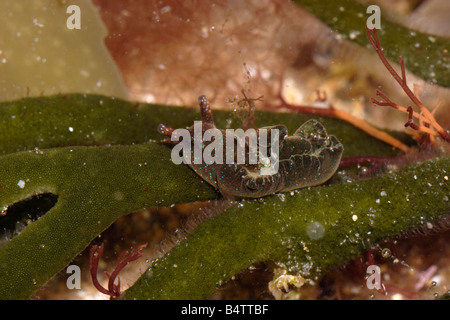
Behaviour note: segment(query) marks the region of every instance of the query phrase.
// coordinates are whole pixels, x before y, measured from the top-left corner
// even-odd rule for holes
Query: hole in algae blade
[[[57,203],[58,197],[56,194],[50,193],[42,193],[17,202],[0,210],[0,246],[8,241],[25,229],[28,224],[35,221],[41,217],[53,207]]]

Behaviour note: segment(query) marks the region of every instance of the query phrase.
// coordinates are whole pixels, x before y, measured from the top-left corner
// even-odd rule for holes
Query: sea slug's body
[[[333,135],[328,135],[324,127],[317,120],[310,120],[300,126],[292,136],[287,136],[287,130],[284,124],[257,129],[259,133],[261,129],[266,129],[268,137],[277,132],[279,151],[277,156],[278,162],[278,170],[272,174],[261,174],[261,169],[265,163],[248,164],[249,155],[246,148],[245,164],[233,163],[214,163],[208,164],[204,163],[196,164],[194,160],[187,164],[205,180],[220,191],[223,196],[228,199],[245,198],[255,198],[262,197],[279,192],[284,192],[306,187],[315,186],[322,184],[332,177],[337,169],[344,149],[342,144]],[[201,129],[203,133],[209,129],[216,129],[210,107],[205,97],[201,96],[199,100],[202,119]],[[170,138],[175,130],[160,124],[158,131]],[[194,136],[194,126],[187,129]],[[211,142],[203,142],[203,149]],[[225,137],[225,129],[220,131]],[[226,142],[224,138],[223,147],[226,148]],[[193,151],[190,159],[194,159]],[[194,145],[194,138],[190,142]]]

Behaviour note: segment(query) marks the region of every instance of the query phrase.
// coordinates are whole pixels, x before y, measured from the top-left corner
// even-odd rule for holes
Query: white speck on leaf
[[[17,184],[22,190],[25,186],[25,181],[21,180],[19,180]]]

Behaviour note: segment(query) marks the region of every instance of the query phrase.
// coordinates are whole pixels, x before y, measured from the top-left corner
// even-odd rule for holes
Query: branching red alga
[[[420,99],[419,94],[419,89],[418,85],[413,85],[413,92],[407,85],[406,73],[403,59],[399,56],[399,62],[401,70],[401,75],[398,74],[390,64],[384,55],[377,34],[376,29],[372,29],[366,28],[367,36],[371,44],[376,51],[381,61],[412,102],[419,108],[420,112],[415,112],[411,106],[406,107],[399,105],[391,100],[379,90],[376,91],[376,95],[382,98],[382,100],[371,99],[373,103],[382,106],[389,106],[408,114],[408,119],[404,127],[410,127],[415,130],[429,135],[433,142],[434,137],[440,137],[450,143],[450,136],[448,132],[438,124],[434,116],[435,112],[440,105],[440,103],[430,112]],[[414,118],[418,120],[419,124],[414,124]]]
[[[148,244],[144,244],[135,249],[129,254],[128,251],[122,252],[117,261],[116,267],[110,276],[106,271],[105,273],[109,280],[107,289],[102,286],[99,282],[97,278],[98,265],[102,255],[104,247],[104,244],[101,244],[100,248],[96,245],[92,246],[90,253],[90,261],[89,261],[91,277],[94,285],[97,290],[106,295],[110,295],[110,300],[116,300],[121,297],[120,286],[120,278],[118,278],[118,275],[123,268],[129,263],[140,258],[144,254],[140,251],[145,248]],[[117,278],[117,285],[115,283]]]

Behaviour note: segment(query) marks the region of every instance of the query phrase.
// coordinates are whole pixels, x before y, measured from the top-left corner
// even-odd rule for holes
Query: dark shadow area
[[[0,211],[0,245],[9,240],[21,232],[28,224],[37,220],[52,208],[57,203],[58,197],[56,194],[50,193],[42,193],[18,202],[5,208]]]

